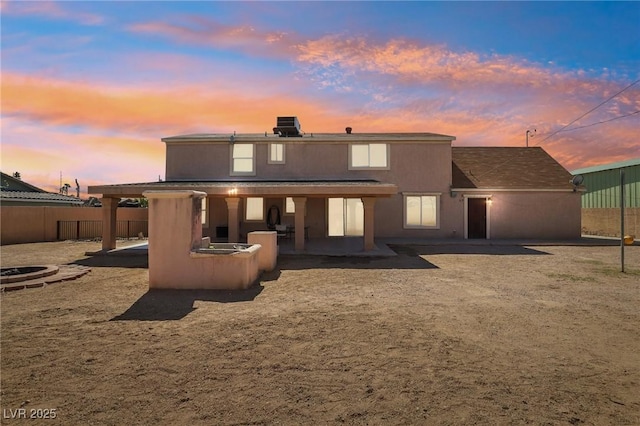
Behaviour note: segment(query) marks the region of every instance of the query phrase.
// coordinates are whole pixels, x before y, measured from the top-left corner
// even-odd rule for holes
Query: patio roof
[[[144,191],[161,190],[173,191],[178,190],[192,190],[204,192],[212,196],[228,196],[230,190],[234,190],[234,196],[295,196],[318,197],[336,196],[340,197],[357,196],[388,197],[397,193],[398,189],[396,185],[372,180],[302,180],[227,180],[199,181],[172,181],[89,186],[88,190],[89,194],[101,194],[106,197],[141,197]]]

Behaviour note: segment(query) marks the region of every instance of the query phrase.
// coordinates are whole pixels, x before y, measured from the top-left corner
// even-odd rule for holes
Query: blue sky
[[[150,181],[164,175],[164,148],[160,137],[195,132],[261,132],[274,126],[276,115],[297,115],[306,132],[341,132],[348,124],[357,132],[431,132],[455,135],[457,146],[523,146],[527,129],[538,129],[530,144],[542,146],[568,169],[640,157],[640,83],[632,84],[640,79],[640,2],[180,2],[2,1],[2,169],[6,174],[19,170],[26,181],[56,191],[61,171],[66,180],[78,179],[82,185]],[[611,97],[609,101],[566,128],[567,124]]]

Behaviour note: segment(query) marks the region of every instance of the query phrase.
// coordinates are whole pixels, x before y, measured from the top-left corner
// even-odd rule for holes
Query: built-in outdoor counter
[[[276,261],[266,261],[260,255],[263,246],[259,244],[216,243],[212,245],[208,238],[202,238],[201,199],[207,195],[201,191],[148,191],[143,194],[149,201],[149,287],[168,289],[221,289],[232,290],[249,288],[258,278],[261,270],[272,270]],[[276,245],[275,231],[271,237],[264,236],[260,237],[267,243],[272,241]],[[270,256],[278,251],[276,246],[264,251]]]
[[[193,262],[193,269],[187,273],[190,285],[201,282],[202,287],[198,286],[197,288],[214,289],[245,289],[251,286],[257,279],[260,273],[258,256],[261,249],[259,244],[252,245],[232,244],[217,244],[204,248],[200,248],[190,252],[190,257]]]

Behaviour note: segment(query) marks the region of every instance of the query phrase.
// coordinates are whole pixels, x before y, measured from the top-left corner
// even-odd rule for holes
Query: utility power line
[[[613,99],[640,82],[640,78],[627,86],[618,92],[608,98],[596,106],[583,114],[558,130],[552,133],[542,140],[536,143],[532,146],[538,145],[543,142],[555,135],[563,131],[567,131],[576,130],[580,128],[588,127],[622,118],[639,113],[640,111],[636,111],[632,113],[626,115],[613,118],[608,120],[579,127],[567,130],[564,130],[571,125],[602,106],[608,102]],[[503,165],[509,162],[509,160],[505,160],[504,162],[491,169],[484,172],[481,176],[483,176],[493,172]]]
[[[596,106],[588,111],[584,113],[577,118],[573,120],[569,123],[558,130],[552,133],[545,138],[539,143],[541,143],[545,141],[568,127],[602,106],[625,91],[632,87],[640,82],[640,78],[618,92]]]
[[[566,132],[581,129],[613,121],[631,116],[640,113],[640,109],[631,113],[620,116],[614,117],[610,119],[597,122],[581,126],[575,127],[574,128],[561,130],[555,133]]]

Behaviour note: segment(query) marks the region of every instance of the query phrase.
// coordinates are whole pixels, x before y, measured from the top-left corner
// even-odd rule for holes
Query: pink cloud
[[[470,90],[504,94],[515,91],[534,95],[539,92],[560,91],[571,94],[586,94],[601,93],[606,90],[614,90],[615,85],[603,79],[588,78],[579,72],[571,72],[546,68],[515,57],[494,54],[485,56],[474,52],[456,52],[448,49],[444,46],[420,43],[402,39],[396,39],[378,43],[364,38],[345,38],[339,35],[331,35],[315,40],[308,40],[296,45],[297,54],[295,58],[298,62],[312,66],[317,69],[338,68],[357,74],[359,79],[365,73],[375,76],[388,76],[393,78],[398,85],[433,85],[442,89],[466,91]]]
[[[262,31],[250,25],[227,25],[209,19],[196,16],[187,16],[181,18],[181,23],[150,22],[135,24],[129,27],[129,31],[164,37],[188,44],[207,45],[216,48],[228,48],[239,49],[250,54],[286,57],[291,55],[291,49],[296,42],[295,37],[285,32],[277,31]]]
[[[22,1],[12,0],[2,2],[2,13],[13,15],[35,15],[53,19],[73,21],[86,25],[99,25],[104,22],[104,18],[95,14],[83,12],[76,10],[70,10],[61,6],[59,2],[49,0],[29,1]]]
[[[427,101],[453,95],[457,98],[453,103],[455,108],[473,108],[474,99],[483,99],[485,110],[491,106],[500,110],[520,110],[523,117],[532,115],[538,106],[557,105],[564,101],[577,107],[577,114],[619,89],[619,83],[607,79],[607,75],[594,77],[583,71],[572,72],[541,66],[516,57],[493,54],[484,56],[474,52],[455,52],[443,46],[401,39],[378,41],[361,37],[349,37],[342,34],[326,36],[316,39],[304,39],[296,34],[273,33],[245,25],[235,26],[195,17],[184,17],[181,25],[154,22],[141,24],[131,28],[139,31],[162,35],[186,43],[210,45],[216,47],[231,48],[262,57],[284,55],[299,67],[297,73],[300,80],[310,81],[320,89],[330,89],[345,94],[370,96],[372,105],[403,103],[408,107],[406,92],[419,91],[431,90],[436,92]],[[640,97],[636,94],[630,99],[621,97],[607,105],[611,113],[627,114],[634,103],[638,109]],[[553,115],[554,121],[570,120],[570,115]],[[500,104],[486,102],[486,98],[497,100]],[[270,44],[266,42],[271,35],[275,41]],[[527,104],[527,109],[521,109],[520,104]]]
[[[524,146],[526,129],[534,127],[539,130],[531,145],[540,144],[569,169],[591,164],[639,156],[637,140],[637,118],[617,120],[614,124],[559,134],[544,142],[544,138],[620,89],[620,85],[601,77],[549,68],[514,57],[451,51],[444,46],[401,40],[379,41],[336,35],[306,41],[297,35],[266,31],[246,25],[233,26],[191,16],[176,24],[150,22],[131,26],[131,30],[140,34],[159,35],[184,43],[239,50],[253,56],[286,59],[296,67],[292,75],[274,76],[222,67],[218,64],[179,54],[143,54],[117,61],[133,71],[146,70],[163,75],[151,83],[129,85],[91,81],[67,81],[57,78],[4,73],[2,81],[2,113],[53,128],[66,126],[81,127],[85,136],[114,131],[119,134],[110,141],[94,137],[91,144],[101,156],[115,155],[107,146],[119,147],[131,157],[144,162],[145,152],[155,153],[156,147],[142,144],[130,145],[127,140],[148,137],[155,141],[164,136],[196,132],[269,132],[277,115],[298,115],[306,132],[343,132],[346,126],[354,127],[354,132],[433,132],[455,135],[457,145]],[[640,109],[640,91],[631,89],[575,125],[591,123]],[[127,167],[112,166],[111,170],[138,182]],[[82,141],[71,138],[58,144],[72,147]],[[331,88],[319,97],[317,89]]]
[[[552,107],[545,105],[532,106],[520,110],[496,112],[496,107],[479,100],[469,103],[463,108],[448,107],[447,101],[402,103],[383,108],[356,108],[333,101],[324,102],[304,97],[286,98],[280,96],[256,95],[253,88],[227,90],[218,86],[212,88],[211,94],[202,94],[197,87],[175,85],[169,89],[148,87],[137,89],[121,86],[108,86],[89,82],[77,83],[7,73],[2,80],[2,113],[23,123],[40,124],[7,127],[3,118],[3,160],[18,157],[32,159],[40,157],[19,154],[11,145],[45,140],[56,150],[49,151],[42,145],[34,145],[32,149],[43,149],[50,156],[73,152],[73,157],[65,156],[67,163],[80,162],[74,166],[77,170],[95,175],[102,167],[83,167],[80,158],[117,158],[119,153],[126,153],[125,167],[118,167],[119,162],[105,162],[104,169],[119,180],[127,176],[133,181],[149,180],[131,172],[133,164],[147,164],[152,157],[154,171],[145,172],[143,176],[156,176],[160,167],[163,171],[162,144],[156,141],[165,136],[195,132],[231,132],[235,130],[241,133],[269,131],[277,115],[298,115],[306,132],[343,132],[346,126],[354,127],[354,132],[433,132],[455,135],[458,145],[524,146],[524,131],[531,125],[536,126],[539,134],[531,140],[532,145],[539,144],[544,137],[567,122],[558,117],[569,116],[575,118],[583,109],[574,105]],[[576,168],[595,161],[616,161],[622,156],[640,156],[638,145],[634,146],[637,136],[637,120],[617,120],[615,127],[594,126],[586,138],[582,130],[561,134],[541,144],[568,168]],[[62,130],[66,125],[83,128],[81,136],[66,133]],[[40,127],[60,129],[44,136],[36,136]],[[51,157],[43,157],[42,164],[54,164]],[[99,134],[116,131],[116,135],[107,137]],[[114,182],[114,177],[105,177],[105,183]]]
[[[471,95],[470,91],[495,97],[500,95],[505,99],[525,97],[534,101],[548,100],[560,94],[585,99],[591,96],[601,99],[619,88],[619,84],[609,80],[609,72],[597,77],[582,71],[573,72],[533,63],[517,57],[494,54],[482,55],[475,52],[456,52],[444,46],[403,39],[380,41],[362,37],[352,37],[342,34],[330,35],[314,39],[304,38],[298,34],[263,30],[249,25],[229,25],[199,17],[187,16],[179,19],[180,23],[150,22],[130,26],[131,31],[161,36],[189,44],[207,45],[215,48],[232,49],[263,58],[286,58],[298,67],[297,75],[302,79],[313,82],[319,88],[336,90],[342,93],[366,94],[379,99],[397,91],[398,87],[428,89]]]

